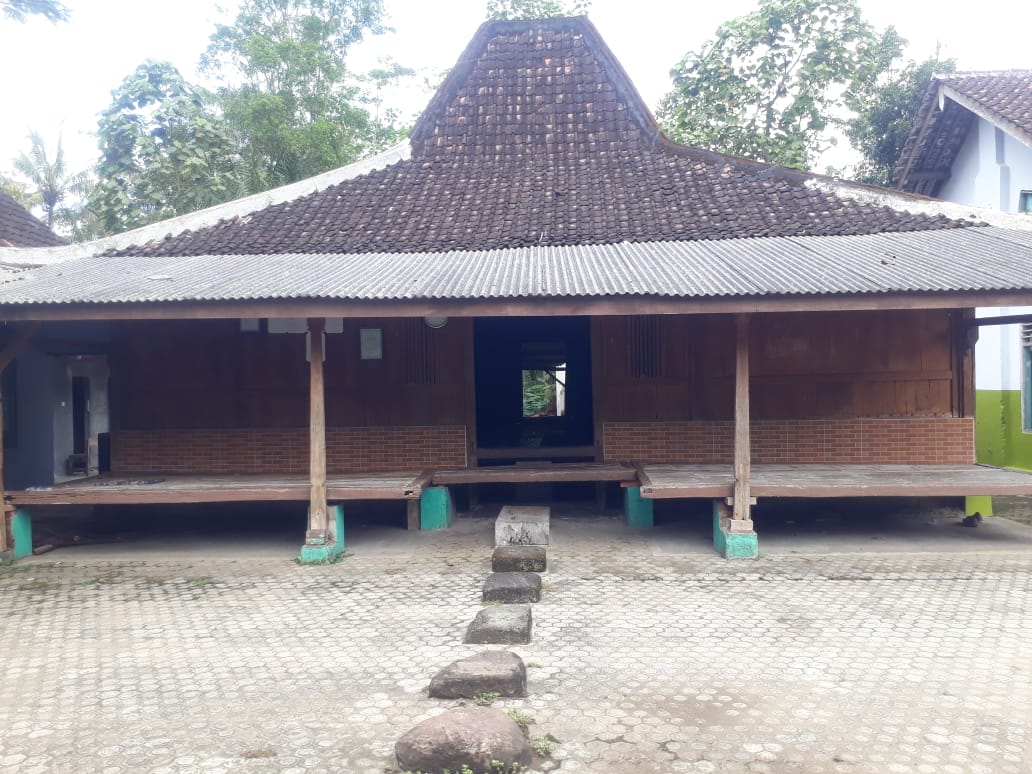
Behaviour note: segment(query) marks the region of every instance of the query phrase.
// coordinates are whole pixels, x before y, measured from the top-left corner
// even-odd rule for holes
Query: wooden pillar
[[[318,540],[326,541],[330,538],[326,489],[326,463],[324,358],[323,334],[325,327],[325,320],[321,318],[312,318],[307,321],[310,338],[310,418],[309,422],[310,466],[310,503],[307,542]]]
[[[749,314],[737,314],[736,319],[735,419],[734,444],[734,470],[735,478],[732,519],[737,520],[748,520],[750,515],[751,496],[750,492],[751,460],[749,387]]]
[[[27,322],[19,325],[13,336],[0,352],[0,377],[38,330],[40,326],[40,322]],[[7,529],[9,510],[6,498],[4,487],[3,428],[3,396],[0,390],[0,552],[8,550]]]

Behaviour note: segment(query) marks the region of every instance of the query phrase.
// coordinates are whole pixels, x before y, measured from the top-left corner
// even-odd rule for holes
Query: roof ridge
[[[409,136],[415,156],[419,154],[425,141],[431,137],[443,118],[446,110],[471,75],[482,53],[491,40],[508,33],[517,33],[538,30],[542,32],[572,32],[581,34],[615,90],[625,104],[629,115],[642,131],[646,139],[656,143],[663,132],[628,74],[588,17],[580,16],[525,20],[489,20],[482,23],[459,57],[456,63],[416,121]]]
[[[1016,69],[977,70],[934,73],[932,77],[937,80],[947,80],[957,78],[984,77],[1017,76],[1032,76],[1032,68],[1018,68]]]

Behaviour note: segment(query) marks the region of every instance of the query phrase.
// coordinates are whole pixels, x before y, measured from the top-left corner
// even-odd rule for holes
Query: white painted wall
[[[951,176],[939,192],[940,198],[966,205],[985,207],[1007,212],[1017,212],[1021,190],[1032,190],[1032,149],[998,129],[984,119],[977,118],[953,164]],[[1020,332],[1020,325],[982,326],[975,352],[976,374],[976,390],[1020,390],[1022,378]],[[1013,314],[1032,314],[1032,307],[977,309],[977,316],[986,317]]]
[[[1007,212],[1017,212],[1019,195],[1022,190],[1032,190],[1032,149],[978,117],[953,164],[951,177],[943,186],[939,193],[940,198],[961,204],[984,207]]]

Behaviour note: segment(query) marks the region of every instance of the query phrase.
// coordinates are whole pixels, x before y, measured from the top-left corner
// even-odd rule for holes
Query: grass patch
[[[473,696],[474,703],[478,706],[490,706],[501,697],[500,692],[485,692],[479,693]]]

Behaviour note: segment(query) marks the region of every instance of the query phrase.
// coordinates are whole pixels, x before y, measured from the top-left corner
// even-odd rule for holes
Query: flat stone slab
[[[492,555],[492,572],[545,572],[547,568],[547,561],[546,548],[542,546],[505,545],[496,547]]]
[[[497,572],[488,576],[483,586],[482,597],[484,602],[500,602],[506,604],[536,602],[540,600],[542,587],[541,577],[537,573],[527,572]]]
[[[486,651],[451,663],[433,677],[429,686],[429,696],[435,698],[472,698],[485,693],[496,693],[504,697],[527,697],[527,669],[522,659],[516,654],[509,651]]]
[[[547,546],[549,542],[550,508],[546,506],[503,506],[496,520],[495,533],[495,546],[514,545],[528,545]]]
[[[529,742],[516,723],[502,711],[488,707],[460,707],[425,720],[401,737],[395,745],[395,755],[402,770],[430,774],[441,774],[445,771],[456,773],[467,767],[478,774],[497,770],[495,762],[501,762],[503,770],[522,770],[531,764],[533,752]]]
[[[530,605],[503,605],[495,607],[487,607],[480,610],[467,629],[464,642],[468,644],[525,644],[531,642],[532,620]]]

